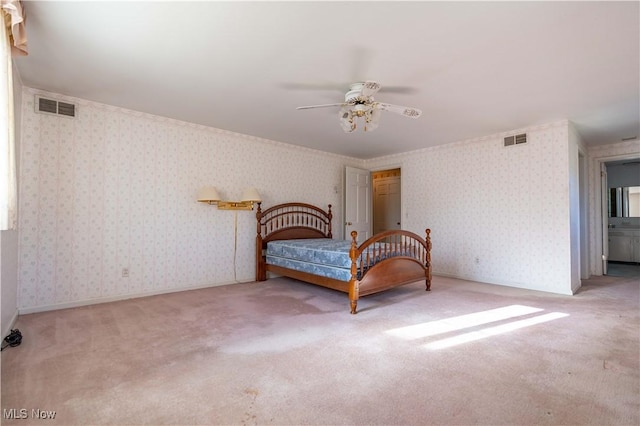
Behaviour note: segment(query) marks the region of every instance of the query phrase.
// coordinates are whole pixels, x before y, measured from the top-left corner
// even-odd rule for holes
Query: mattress
[[[312,239],[299,239],[272,241],[268,243],[266,255],[268,256],[285,258],[305,262],[347,269],[351,267],[351,260],[349,256],[351,241],[347,240],[339,240],[327,238],[316,238]]]
[[[319,238],[315,239],[301,239],[272,241],[267,244],[266,263],[295,270],[342,281],[349,281],[351,277],[350,269],[351,265],[349,254],[351,242],[347,240],[337,240],[326,238]]]
[[[266,263],[312,274],[331,278],[342,281],[349,281],[351,277],[351,260],[349,254],[351,246],[351,240],[338,240],[327,238],[316,238],[314,239],[296,239],[271,241],[267,243],[266,258]],[[402,250],[391,250],[391,246],[385,247],[385,243],[375,243],[370,246],[370,256],[363,257],[368,260],[368,265],[365,265],[365,270],[370,266],[386,257],[400,256],[406,254],[412,250],[405,246],[407,253]],[[360,279],[360,275],[363,271],[360,267],[360,258],[356,263],[358,274],[357,279]],[[376,256],[372,256],[375,250]]]

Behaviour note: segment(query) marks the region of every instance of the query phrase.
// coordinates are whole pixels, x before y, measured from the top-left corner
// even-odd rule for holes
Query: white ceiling
[[[588,146],[605,144],[640,135],[640,2],[242,2],[107,2],[25,1],[29,56],[15,59],[21,79],[26,86],[246,134],[363,159],[373,158],[507,131],[563,119],[572,120]],[[337,108],[296,111],[296,106],[341,102],[350,83],[374,79],[383,85],[375,100],[422,109],[423,115],[416,120],[384,111],[379,128],[373,132],[344,134],[337,119]],[[399,86],[407,90],[385,92],[385,88]]]

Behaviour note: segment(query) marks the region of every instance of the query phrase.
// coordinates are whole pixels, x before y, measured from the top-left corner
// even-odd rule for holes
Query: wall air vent
[[[505,147],[510,146],[524,144],[528,143],[527,142],[527,135],[528,134],[524,133],[523,134],[519,134],[505,137],[504,140],[504,145]]]
[[[58,114],[63,115],[70,117],[75,117],[75,105],[73,104],[62,102],[58,102]]]
[[[76,113],[76,105],[74,104],[58,101],[51,99],[44,98],[37,95],[36,96],[35,108],[37,113],[60,115],[68,117],[75,117]]]

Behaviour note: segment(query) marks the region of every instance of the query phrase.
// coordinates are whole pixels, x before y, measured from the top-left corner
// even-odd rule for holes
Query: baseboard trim
[[[524,283],[516,282],[507,282],[490,280],[483,277],[464,276],[464,275],[435,272],[434,270],[433,275],[437,275],[445,277],[477,282],[485,284],[489,284],[499,286],[511,288],[521,289],[534,291],[538,291],[546,293],[571,296],[575,293],[571,291],[566,292],[554,291],[546,289],[535,288],[531,287]]]
[[[248,281],[234,281],[185,287],[159,290],[154,291],[130,294],[97,298],[49,305],[44,305],[35,307],[19,308],[16,316],[44,312],[56,310],[73,308],[98,304],[145,297],[174,293],[185,291],[195,290],[226,285],[253,282],[253,280]]]

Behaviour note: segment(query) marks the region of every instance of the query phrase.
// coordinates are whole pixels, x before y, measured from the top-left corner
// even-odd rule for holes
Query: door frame
[[[402,209],[401,211],[402,203],[401,204],[402,196],[402,172],[401,168],[394,168],[390,169],[386,169],[375,171],[371,171],[372,195],[371,194],[372,204],[372,216],[373,234],[375,234],[376,228],[376,206],[377,202],[376,185],[376,181],[395,178],[400,184],[399,192],[400,197],[397,205],[399,218],[398,216],[399,223],[396,224],[400,226],[400,230],[402,225]],[[390,171],[394,171],[398,170],[398,175],[393,177],[386,177],[375,179],[374,177],[377,173]],[[386,206],[393,204],[391,203],[387,202],[382,204]]]
[[[580,263],[580,279],[589,279],[589,261],[590,257],[589,252],[588,235],[588,158],[586,154],[580,151],[578,160],[579,162],[579,204],[580,228],[580,257],[579,255]]]
[[[608,175],[606,162],[599,162],[600,177],[599,181],[600,207],[599,211],[601,218],[600,227],[599,227],[602,240],[601,249],[601,261],[602,275],[607,275],[608,271],[608,258],[609,254],[608,235]]]
[[[593,178],[591,182],[594,184],[592,195],[595,201],[591,211],[594,216],[594,226],[591,228],[593,232],[592,239],[594,243],[594,252],[592,253],[593,267],[592,272],[596,275],[603,275],[603,258],[606,254],[604,244],[606,244],[604,240],[604,234],[608,233],[608,220],[603,213],[607,207],[607,200],[603,195],[601,172],[603,166],[610,162],[622,160],[638,160],[640,157],[637,153],[627,153],[593,158],[594,163],[592,168]]]
[[[372,184],[371,189],[372,193],[370,198],[372,203],[371,208],[373,214],[373,173],[382,171],[400,169],[400,211],[401,223],[402,223],[401,227],[404,227],[405,221],[406,220],[405,213],[405,179],[402,178],[403,174],[403,167],[402,163],[394,163],[383,166],[381,166],[369,169],[372,177]],[[372,217],[372,225],[374,220]]]

